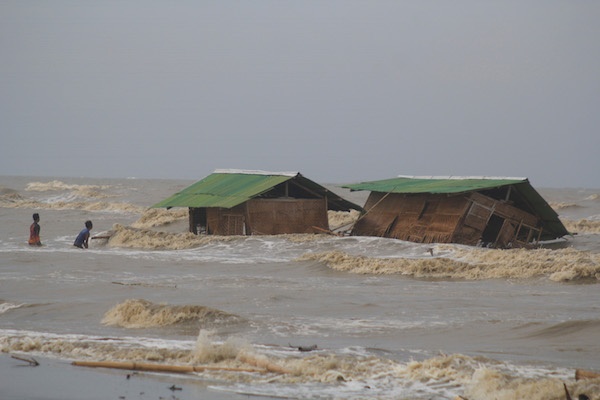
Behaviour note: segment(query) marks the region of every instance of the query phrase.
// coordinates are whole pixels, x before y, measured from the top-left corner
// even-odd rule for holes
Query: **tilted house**
[[[220,235],[265,235],[299,233],[313,233],[320,230],[329,230],[327,210],[340,211],[361,210],[361,207],[349,202],[322,186],[304,177],[299,172],[276,172],[233,170],[216,170],[214,173],[153,206],[156,208],[189,207],[189,228],[190,232]]]
[[[343,186],[352,190],[364,190],[371,191],[361,216],[355,224],[351,234],[358,236],[378,236],[422,243],[455,243],[503,248],[512,247],[528,247],[542,240],[556,239],[568,234],[557,214],[525,178],[465,177],[420,177],[401,176],[390,179]]]

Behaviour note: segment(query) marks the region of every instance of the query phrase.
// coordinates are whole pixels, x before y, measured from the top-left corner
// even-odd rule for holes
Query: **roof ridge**
[[[418,176],[402,175],[398,175],[397,178],[419,179],[423,179],[423,180],[427,179],[448,180],[466,180],[470,179],[487,180],[514,180],[525,181],[529,179],[525,177],[511,177],[489,176],[455,176],[451,175],[445,176],[437,176],[433,175],[429,176]]]
[[[255,170],[233,169],[215,169],[213,173],[236,174],[260,175],[269,175],[284,176],[288,176],[293,177],[299,175],[299,172],[285,171],[287,172],[274,172],[259,170]]]

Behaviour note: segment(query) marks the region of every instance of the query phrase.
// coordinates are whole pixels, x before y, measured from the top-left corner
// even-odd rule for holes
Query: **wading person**
[[[42,245],[40,237],[40,227],[39,222],[40,218],[38,213],[34,213],[33,216],[33,221],[34,221],[30,226],[30,235],[28,243],[32,246],[40,246]]]
[[[74,246],[81,248],[88,248],[88,241],[90,236],[90,232],[93,226],[92,222],[89,220],[85,222],[85,228],[82,230],[80,232],[76,238],[74,244]]]

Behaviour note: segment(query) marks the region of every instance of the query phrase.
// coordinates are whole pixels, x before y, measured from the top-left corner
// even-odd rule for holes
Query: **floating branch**
[[[15,359],[26,362],[31,366],[39,366],[39,362],[33,358],[24,358],[12,355],[11,357],[14,359]]]

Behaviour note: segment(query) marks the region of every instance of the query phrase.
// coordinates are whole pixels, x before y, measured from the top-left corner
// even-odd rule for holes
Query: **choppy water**
[[[200,237],[187,233],[187,210],[147,210],[150,205],[189,185],[190,181],[125,179],[116,180],[16,177],[0,177],[0,349],[6,353],[44,356],[65,360],[114,360],[249,369],[275,365],[286,373],[210,371],[185,376],[208,394],[233,393],[302,398],[452,399],[459,395],[472,399],[564,399],[563,383],[567,383],[573,396],[584,393],[594,399],[600,399],[600,380],[574,382],[574,368],[600,370],[600,190],[540,189],[576,236],[538,250],[492,250],[453,245],[424,245],[379,238],[302,235],[235,237]],[[112,239],[93,239],[88,251],[72,247],[73,240],[88,218],[94,222],[93,236],[110,230]],[[42,248],[32,248],[26,244],[32,212],[40,213]],[[362,205],[365,194],[332,189]],[[345,215],[331,215],[332,225],[344,222]]]

